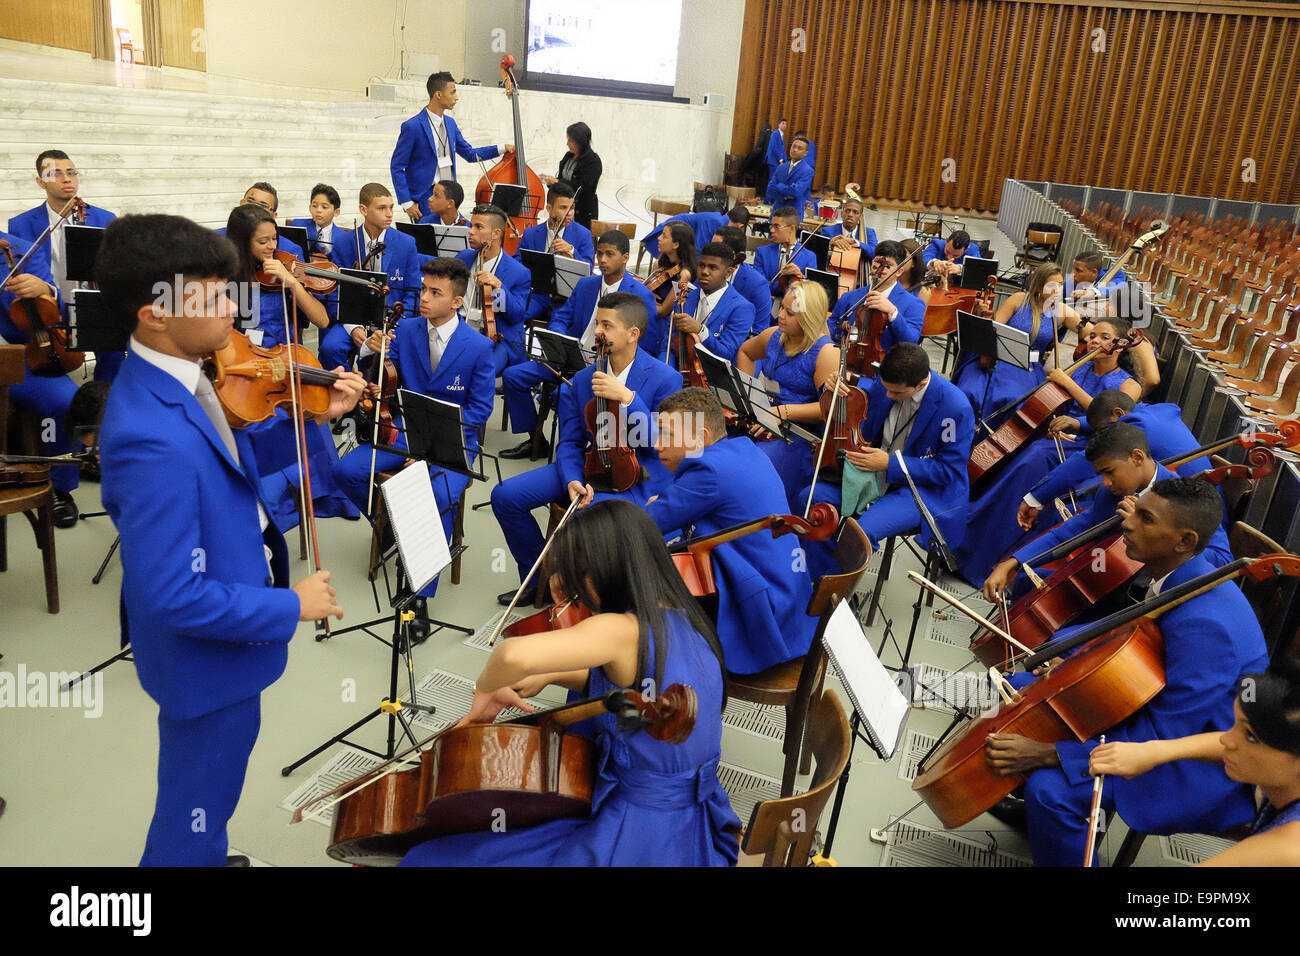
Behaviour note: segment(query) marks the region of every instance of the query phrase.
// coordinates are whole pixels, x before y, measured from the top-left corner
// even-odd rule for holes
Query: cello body
[[[545,187],[533,169],[526,164],[516,83],[512,70],[515,63],[513,56],[507,54],[502,57],[501,72],[507,95],[512,101],[514,132],[514,152],[503,157],[480,178],[475,191],[476,204],[490,203],[496,184],[527,186],[527,194],[521,206],[519,215],[510,217],[503,243],[505,251],[510,255],[515,255],[524,230],[537,223],[546,201]]]

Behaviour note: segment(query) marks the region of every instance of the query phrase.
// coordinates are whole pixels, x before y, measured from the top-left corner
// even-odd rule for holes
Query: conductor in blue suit
[[[493,350],[495,374],[500,375],[508,366],[525,362],[524,335],[527,321],[544,319],[549,305],[543,296],[531,292],[531,275],[527,268],[502,251],[508,218],[499,207],[483,203],[473,209],[470,219],[469,248],[457,253],[457,258],[470,269],[471,281],[466,300],[465,313],[470,326],[481,331],[485,328],[483,309],[484,296],[490,294],[498,338]]]
[[[430,214],[428,199],[435,181],[456,179],[456,156],[474,163],[514,151],[512,145],[474,148],[465,140],[453,118],[446,113],[459,101],[456,86],[451,73],[444,71],[430,75],[426,83],[429,101],[426,108],[403,123],[390,162],[391,180],[397,192],[397,200],[413,223]]]
[[[386,303],[390,308],[400,302],[407,317],[417,313],[421,258],[413,238],[392,227],[395,204],[392,194],[382,183],[366,183],[360,191],[358,202],[363,224],[349,240],[336,246],[339,268],[361,269],[385,273],[390,288]],[[326,368],[338,365],[349,367],[357,349],[365,339],[367,333],[360,324],[347,322],[334,322],[320,337],[319,355]]]
[[[852,321],[859,303],[866,299],[870,308],[886,312],[890,317],[881,338],[881,345],[886,352],[900,342],[920,343],[922,336],[926,306],[924,301],[906,289],[901,283],[887,277],[896,272],[897,266],[907,255],[906,248],[891,239],[878,244],[871,264],[872,286],[852,290],[838,299],[828,321],[828,331],[833,341],[838,343],[842,335],[842,325],[845,320]]]
[[[244,431],[232,431],[200,361],[230,340],[235,308],[225,292],[238,267],[232,246],[208,230],[176,216],[126,216],[108,227],[98,258],[95,278],[119,320],[132,331],[129,354],[111,390],[100,434],[103,501],[121,538],[123,638],[130,641],[141,685],[159,705],[158,797],[140,865],[160,866],[226,866],[227,823],[236,806],[260,721],[260,692],[281,676],[298,622],[342,617],[328,571],[314,573],[288,589],[287,547],[259,501],[253,449]],[[352,409],[364,386],[359,376],[345,372],[333,389],[328,417]]]
[[[811,201],[811,185],[814,171],[812,162],[807,159],[808,142],[805,138],[797,137],[792,142],[790,148],[790,159],[777,167],[770,176],[764,200],[775,209],[784,206],[792,206],[802,215],[807,203]]]
[[[727,280],[733,260],[732,249],[724,243],[712,241],[700,251],[698,265],[698,285],[688,293],[684,306],[685,311],[672,314],[673,331],[699,335],[703,346],[721,358],[734,363],[739,346],[748,338],[755,321],[753,306]],[[669,365],[678,368],[676,342],[664,342],[661,346],[667,351]]]
[[[9,220],[7,232],[29,243],[35,243],[46,230],[61,221],[60,214],[80,190],[79,172],[66,152],[48,148],[36,158],[37,184],[46,195],[45,202]],[[66,243],[61,230],[51,236],[45,249],[54,285],[57,289],[65,319],[73,292],[81,284],[67,280]],[[96,380],[111,382],[121,364],[126,353],[96,353],[94,376]],[[99,207],[85,203],[85,218],[77,224],[95,227],[105,227],[116,218],[115,214]],[[74,212],[70,210],[67,222],[74,222]]]
[[[1233,705],[1242,675],[1263,670],[1267,664],[1266,643],[1253,610],[1239,588],[1228,581],[1167,611],[1157,620],[1164,644],[1165,686],[1131,717],[1104,731],[1107,741],[1137,742],[1168,740],[1232,727]],[[1097,739],[1045,743],[1015,734],[992,734],[984,746],[988,766],[1002,775],[1027,775],[1024,793],[1029,838],[1035,866],[1078,866],[1090,839],[1087,826],[1094,785],[1088,764]],[[1254,808],[1249,789],[1229,778],[1221,765],[1182,759],[1133,778],[1106,776],[1102,787],[1101,809],[1116,810],[1132,830],[1156,834],[1218,832],[1252,819]],[[1152,581],[1147,596],[1158,595],[1215,570],[1200,552],[1221,523],[1222,501],[1214,487],[1197,479],[1175,478],[1158,481],[1140,497],[1124,502],[1122,529],[1128,557],[1145,564]],[[1031,673],[1012,678],[1020,687],[1032,682]]]
[[[784,513],[788,503],[782,482],[771,462],[746,435],[728,439],[721,405],[711,389],[689,388],[666,397],[659,405],[657,451],[674,480],[645,508],[665,534],[681,529],[687,537],[703,537],[756,518]],[[812,586],[802,555],[802,542],[794,535],[776,538],[764,530],[718,546],[711,552],[718,589],[717,628],[729,672],[754,673],[806,654],[810,646],[816,621],[806,613]]]
[[[868,411],[860,431],[871,447],[862,452],[846,451],[846,460],[860,470],[883,474],[884,492],[859,516],[859,523],[875,548],[887,537],[920,528],[920,542],[928,547],[931,537],[903,475],[904,465],[949,547],[959,546],[965,533],[969,491],[967,467],[974,430],[973,411],[962,393],[947,380],[932,374],[924,347],[913,343],[900,343],[887,353],[876,377],[867,383]],[[810,573],[815,577],[835,569],[830,544],[821,542],[808,544]],[[828,501],[848,515],[853,511],[844,507],[841,486],[818,480],[813,500]],[[807,501],[809,491],[805,487],[798,500]]]
[[[617,292],[633,293],[641,298],[650,314],[654,316],[654,298],[645,285],[626,271],[630,250],[629,239],[620,230],[610,229],[600,237],[596,247],[598,275],[585,277],[578,282],[572,295],[553,311],[548,327],[551,331],[578,339],[585,349],[594,350],[598,301],[605,296]],[[512,432],[531,436],[538,423],[538,410],[532,396],[532,389],[547,382],[559,382],[557,375],[541,362],[532,359],[506,368],[502,375],[504,397]],[[500,453],[500,457],[510,459],[549,457],[550,443],[544,439],[536,442],[529,436],[521,444]]]
[[[599,300],[595,328],[609,349],[608,371],[602,371],[603,364],[589,366],[560,388],[558,443],[555,462],[506,480],[492,490],[491,503],[523,582],[544,547],[544,538],[532,511],[551,502],[580,500],[582,506],[607,497],[619,497],[642,504],[665,487],[671,478],[653,448],[654,415],[662,398],[681,389],[681,375],[638,347],[650,318],[643,299],[631,293],[612,293]],[[597,491],[588,480],[584,468],[585,452],[595,438],[586,426],[585,411],[592,398],[617,401],[620,421],[607,424],[625,428],[627,443],[637,454],[642,470],[639,480],[624,492]],[[533,601],[536,585],[532,581],[521,599],[525,603]],[[515,593],[514,589],[498,596],[501,604],[509,604]]]
[[[423,264],[419,316],[402,320],[390,337],[388,356],[397,369],[400,387],[462,407],[464,439],[471,465],[477,452],[479,431],[491,414],[495,377],[489,340],[462,321],[459,315],[469,281],[468,269],[456,258],[431,258]],[[340,461],[340,484],[359,509],[367,508],[373,449],[361,445]],[[450,541],[456,504],[470,479],[468,475],[431,467],[430,476],[445,534]],[[375,473],[402,468],[404,457],[388,451],[376,451],[373,458]],[[360,362],[376,359],[382,340],[377,330],[362,348]],[[436,593],[436,578],[420,595],[428,599]],[[399,433],[394,447],[407,448],[405,433]],[[401,416],[395,416],[395,425],[401,428]]]

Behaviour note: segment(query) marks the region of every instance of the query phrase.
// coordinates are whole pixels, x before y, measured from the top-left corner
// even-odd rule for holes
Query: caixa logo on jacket
[[[445,386],[446,390],[462,391],[466,388],[461,382],[461,374],[456,374],[452,382]]]

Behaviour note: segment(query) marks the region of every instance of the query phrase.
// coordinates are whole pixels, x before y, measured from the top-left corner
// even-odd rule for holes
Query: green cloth
[[[846,459],[844,465],[842,483],[842,515],[847,516],[857,516],[863,513],[878,499],[883,495],[886,485],[883,472],[872,472],[862,471]]]

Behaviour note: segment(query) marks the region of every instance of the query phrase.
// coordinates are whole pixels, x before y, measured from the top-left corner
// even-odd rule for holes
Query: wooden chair
[[[618,223],[593,220],[591,224],[591,232],[594,244],[608,230],[618,230],[628,237],[629,241],[635,241],[636,223]]]
[[[784,707],[786,711],[786,727],[783,746],[785,756],[781,790],[781,798],[792,796],[796,771],[808,772],[811,758],[804,745],[811,703],[824,678],[827,658],[821,639],[830,617],[839,603],[851,595],[869,563],[872,551],[870,542],[854,518],[842,520],[834,552],[842,572],[824,576],[816,582],[806,613],[820,618],[810,650],[802,657],[774,666],[755,674],[727,674],[727,690],[730,697],[759,704]]]
[[[741,853],[761,857],[763,867],[801,867],[807,865],[817,824],[849,759],[851,738],[847,715],[834,690],[826,689],[814,705],[808,724],[808,747],[816,764],[811,787],[801,795],[760,802],[753,810],[741,842]]]
[[[650,198],[649,203],[649,209],[653,216],[653,227],[658,228],[660,214],[668,218],[674,216],[689,213],[691,207],[689,203],[685,203],[654,198]],[[641,242],[634,271],[639,272],[641,267],[642,260],[646,251],[644,242]]]
[[[726,191],[727,195],[733,206],[744,200],[756,198],[756,189],[752,187],[727,186]]]
[[[134,64],[144,64],[143,51],[134,46],[131,35],[129,30],[122,28],[116,28],[115,33],[117,38],[118,54],[118,61]]]
[[[38,548],[41,550],[48,613],[59,614],[59,601],[55,535],[53,519],[53,483],[47,480],[40,485],[0,488],[0,572],[7,571],[7,516],[22,513],[32,526]],[[9,418],[9,386],[21,383],[25,376],[25,348],[20,345],[0,345],[0,452],[7,450]]]

